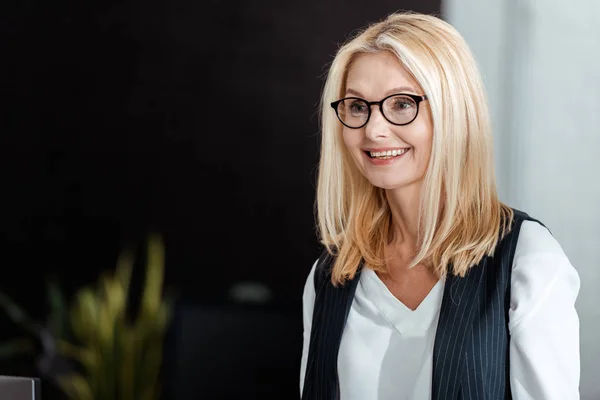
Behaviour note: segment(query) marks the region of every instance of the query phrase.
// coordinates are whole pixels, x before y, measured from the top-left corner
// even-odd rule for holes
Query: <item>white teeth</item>
[[[398,156],[404,154],[404,153],[409,150],[405,148],[403,149],[398,149],[379,152],[370,152],[371,157],[383,158],[392,157]]]

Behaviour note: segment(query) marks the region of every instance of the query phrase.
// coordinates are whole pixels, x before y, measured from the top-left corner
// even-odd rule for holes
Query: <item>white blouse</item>
[[[525,221],[522,225],[514,258],[511,283],[511,302],[509,314],[510,348],[510,383],[513,400],[579,400],[580,361],[579,356],[579,321],[574,304],[580,288],[579,277],[558,243],[546,228],[535,222]],[[338,371],[341,400],[422,400],[431,398],[434,341],[444,289],[444,282],[439,280],[416,310],[412,311],[392,295],[372,269],[365,268],[360,278],[342,338],[338,359]],[[300,390],[302,391],[307,360],[315,292],[313,279],[316,262],[306,281],[303,298],[304,343],[301,364]]]

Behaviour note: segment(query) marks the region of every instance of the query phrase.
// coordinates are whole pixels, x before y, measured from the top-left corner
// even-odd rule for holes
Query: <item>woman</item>
[[[436,17],[411,13],[395,14],[371,26],[340,48],[331,66],[322,97],[322,143],[317,193],[318,222],[321,239],[327,251],[317,260],[308,277],[303,295],[304,341],[301,371],[302,399],[370,400],[375,399],[579,399],[579,321],[574,305],[579,289],[579,276],[550,232],[538,221],[499,202],[494,179],[490,123],[484,90],[473,56],[456,30]]]

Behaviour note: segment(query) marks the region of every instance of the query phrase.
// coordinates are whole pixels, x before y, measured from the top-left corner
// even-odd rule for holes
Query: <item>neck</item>
[[[421,184],[415,184],[400,189],[386,190],[386,197],[392,214],[391,239],[390,245],[394,247],[399,246],[416,250],[418,240],[417,235],[418,230],[420,201]]]

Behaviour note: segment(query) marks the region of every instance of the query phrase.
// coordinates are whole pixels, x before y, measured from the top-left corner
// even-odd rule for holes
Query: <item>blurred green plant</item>
[[[50,311],[45,325],[35,322],[9,297],[0,292],[0,306],[14,322],[26,330],[33,338],[21,338],[0,344],[0,357],[11,357],[36,350],[36,340],[41,344],[42,354],[38,362],[38,368],[42,376],[50,379],[72,400],[157,400],[160,395],[160,372],[162,361],[164,340],[170,316],[172,302],[169,296],[163,296],[164,266],[164,245],[159,235],[150,235],[147,244],[147,261],[144,286],[138,312],[135,318],[131,318],[128,302],[134,259],[132,252],[127,251],[121,254],[114,272],[102,274],[95,287],[83,287],[75,293],[72,303],[68,306],[56,280],[48,283],[48,299]]]

